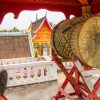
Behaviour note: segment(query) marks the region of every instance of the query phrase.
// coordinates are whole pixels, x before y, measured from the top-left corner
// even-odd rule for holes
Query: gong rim
[[[99,53],[100,50],[100,45],[98,45],[99,47],[98,49],[95,47],[96,43],[94,43],[95,35],[97,32],[100,36],[100,16],[96,15],[98,16],[94,16],[90,18],[86,21],[84,23],[83,27],[81,28],[79,42],[79,46],[81,54],[83,60],[88,66],[93,67],[100,67],[100,61],[99,63],[100,57],[100,51]]]

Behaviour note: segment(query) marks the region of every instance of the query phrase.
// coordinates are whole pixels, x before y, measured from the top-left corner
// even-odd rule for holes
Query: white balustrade
[[[30,32],[24,31],[22,32],[0,32],[0,36],[17,36],[22,35],[26,35]]]
[[[19,58],[5,59],[0,59],[0,65],[13,64],[26,63],[40,61],[45,61],[50,60],[46,58],[48,57],[41,57],[43,56],[36,58],[31,57]]]
[[[0,66],[4,68],[3,69],[7,70],[8,74],[8,80],[7,87],[14,86],[29,84],[41,82],[44,82],[53,80],[57,80],[57,67],[56,67],[54,62],[52,61],[39,61],[35,62],[31,62],[21,63],[5,64],[1,64]]]

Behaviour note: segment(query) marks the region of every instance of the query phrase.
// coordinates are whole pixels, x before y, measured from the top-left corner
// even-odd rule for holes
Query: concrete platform
[[[60,86],[64,80],[65,78],[64,74],[61,72],[58,73],[58,77],[57,81],[53,81],[49,82],[41,83],[28,85],[15,87],[9,88],[6,90],[5,95],[7,96],[8,100],[50,100],[52,96],[54,96],[57,92]],[[69,85],[66,90],[68,91],[66,92],[72,92],[73,90],[71,86]],[[77,100],[79,99],[74,99]]]

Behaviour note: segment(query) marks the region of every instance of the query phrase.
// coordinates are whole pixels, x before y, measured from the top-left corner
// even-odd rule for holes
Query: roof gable
[[[49,29],[52,30],[52,28],[49,23],[47,19],[45,18],[47,17],[44,17],[39,20],[32,23],[32,33],[34,34],[38,32],[45,23],[46,23]]]

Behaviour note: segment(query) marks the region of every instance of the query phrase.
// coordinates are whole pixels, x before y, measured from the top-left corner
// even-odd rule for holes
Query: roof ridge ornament
[[[36,12],[36,21],[38,21],[38,14]]]
[[[45,18],[47,18],[47,10],[44,17]]]

